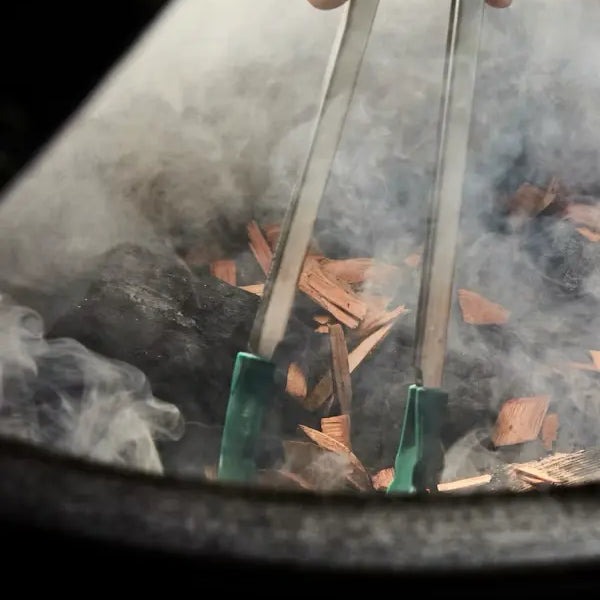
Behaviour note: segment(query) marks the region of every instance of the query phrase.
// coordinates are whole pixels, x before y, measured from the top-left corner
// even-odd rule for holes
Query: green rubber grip
[[[443,466],[443,453],[440,435],[449,395],[441,389],[412,385],[409,389],[400,440],[395,462],[395,473],[394,478],[387,491],[391,493],[395,492],[410,493],[436,489],[440,472]]]
[[[250,353],[238,353],[233,372],[219,459],[218,478],[224,480],[246,482],[251,481],[257,471],[255,458],[258,440],[262,427],[266,405],[273,395],[274,387],[275,364]]]

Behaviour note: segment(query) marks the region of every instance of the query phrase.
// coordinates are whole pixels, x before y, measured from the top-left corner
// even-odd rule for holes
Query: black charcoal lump
[[[165,446],[163,459],[167,470],[196,472],[204,466],[215,462],[225,414],[231,375],[237,352],[245,349],[259,298],[209,276],[201,277],[192,274],[184,263],[171,253],[157,253],[134,245],[122,245],[107,253],[94,273],[86,276],[92,281],[84,297],[55,323],[48,336],[74,338],[91,350],[136,366],[148,377],[154,396],[179,406],[187,423],[186,434],[181,442]]]

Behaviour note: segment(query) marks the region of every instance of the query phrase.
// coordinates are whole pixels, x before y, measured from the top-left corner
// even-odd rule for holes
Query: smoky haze
[[[243,237],[247,220],[279,218],[290,196],[303,157],[340,11],[318,12],[302,0],[288,0],[283,10],[279,0],[183,0],[176,2],[108,80],[61,137],[9,193],[0,207],[0,263],[4,288],[38,310],[49,327],[65,307],[83,293],[78,277],[106,251],[123,242],[176,250],[201,239],[210,258],[236,257],[225,239],[232,231]],[[516,0],[509,10],[486,9],[478,78],[457,282],[509,307],[515,334],[531,343],[501,350],[482,336],[465,331],[454,314],[449,347],[466,362],[484,359],[495,364],[483,401],[492,413],[512,394],[548,393],[555,384],[554,374],[539,366],[548,356],[531,351],[539,328],[557,329],[549,354],[572,350],[557,321],[588,322],[581,306],[567,301],[548,318],[537,306],[544,288],[531,285],[531,274],[514,266],[521,251],[517,235],[491,226],[493,200],[527,180],[542,186],[555,174],[567,186],[593,193],[598,186],[598,112],[594,102],[600,87],[600,1]],[[315,231],[323,248],[330,256],[372,256],[396,264],[421,247],[434,158],[448,3],[437,0],[384,0],[380,7],[355,98]],[[491,424],[484,420],[449,450],[444,478],[474,474],[499,459],[480,444]],[[574,422],[584,414],[596,416],[593,381],[578,375],[573,388]],[[404,303],[414,308],[418,292],[414,280],[398,292]],[[457,397],[464,376],[450,372],[445,385]],[[600,293],[592,276],[585,284],[593,297]],[[403,411],[403,397],[398,399],[384,410]]]

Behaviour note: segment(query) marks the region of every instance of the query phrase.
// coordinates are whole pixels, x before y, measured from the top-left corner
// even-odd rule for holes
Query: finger
[[[511,5],[512,4],[512,0],[486,0],[487,4],[492,7],[497,8],[505,8]]]
[[[324,10],[328,10],[336,8],[343,4],[348,0],[307,0],[315,7]]]

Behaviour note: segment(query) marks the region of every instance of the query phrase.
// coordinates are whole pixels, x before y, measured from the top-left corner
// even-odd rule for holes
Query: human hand
[[[317,8],[324,10],[328,10],[336,8],[343,4],[348,0],[308,0],[311,4]],[[511,5],[512,0],[486,0],[486,3],[490,6],[496,8],[505,8]]]

